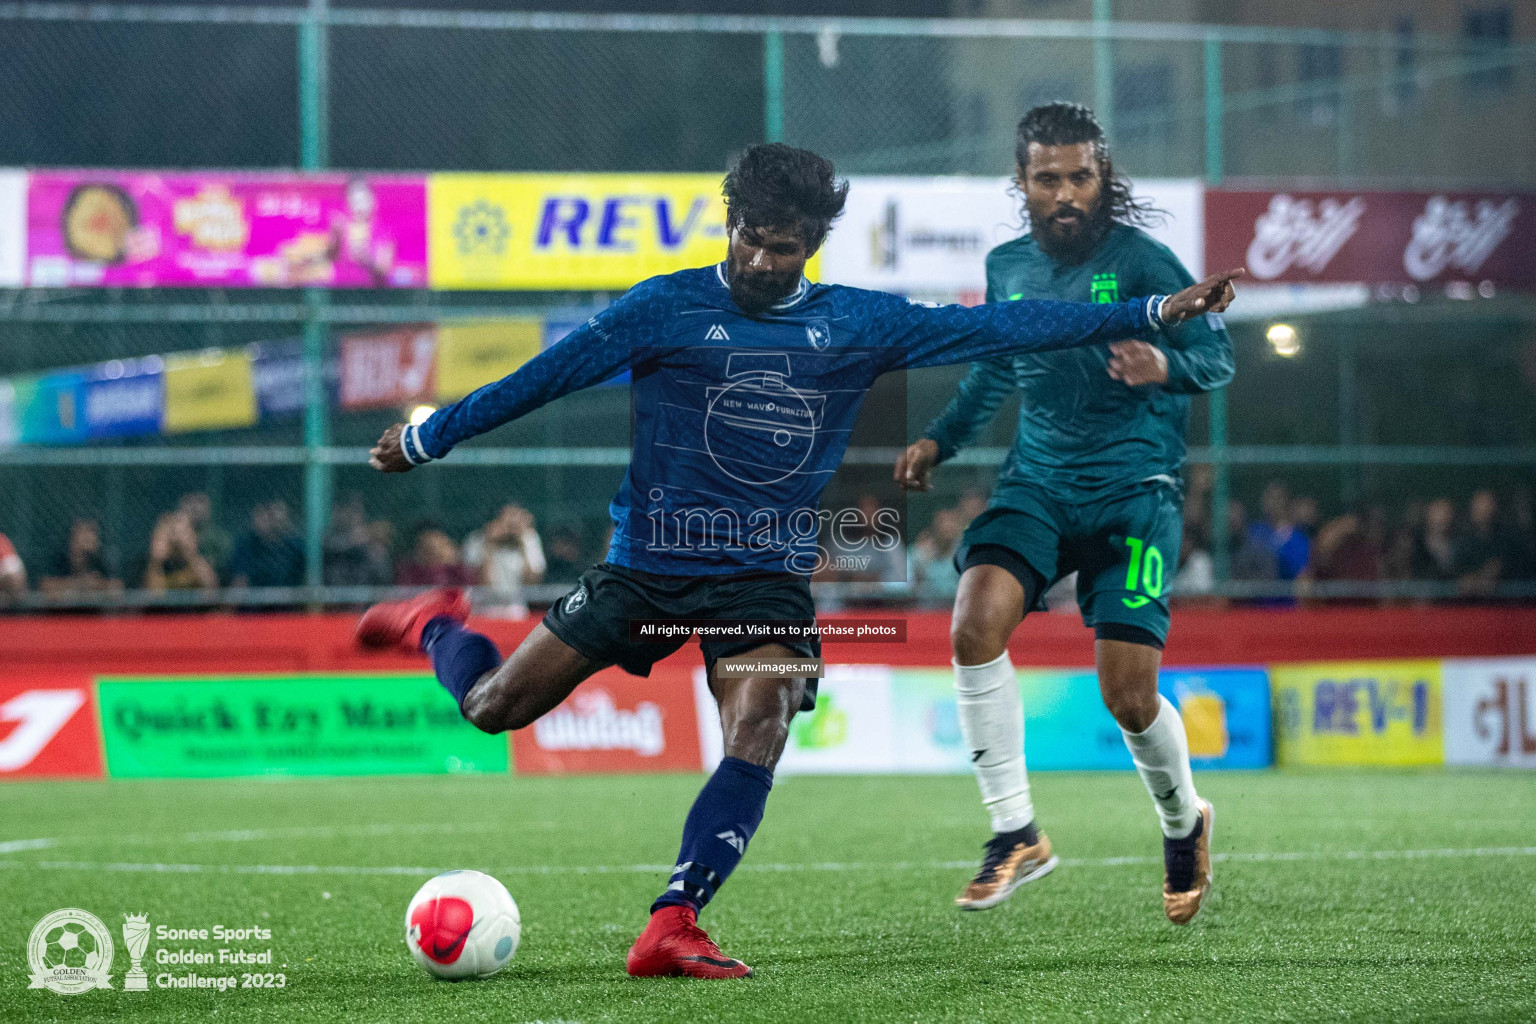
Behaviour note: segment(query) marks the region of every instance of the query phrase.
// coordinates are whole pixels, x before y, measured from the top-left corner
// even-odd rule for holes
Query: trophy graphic
[[[122,933],[132,964],[124,977],[123,991],[148,991],[147,975],[142,967],[142,961],[150,934],[150,927],[146,914],[129,915],[125,914],[125,922],[122,928]]]

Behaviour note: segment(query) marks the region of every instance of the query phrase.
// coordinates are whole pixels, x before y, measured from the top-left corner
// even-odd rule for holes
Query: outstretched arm
[[[929,424],[923,434],[937,444],[937,462],[947,461],[971,442],[985,425],[990,422],[999,407],[1015,388],[1015,380],[1011,361],[1005,359],[975,363],[942,413]]]
[[[893,478],[905,490],[926,491],[931,488],[931,470],[941,462],[949,459],[970,442],[984,425],[989,422],[1002,402],[1015,387],[1013,369],[1009,359],[975,362],[946,409],[926,427],[924,436],[905,449],[895,464]]]
[[[1115,341],[1168,328],[1204,313],[1223,311],[1233,298],[1232,280],[1242,275],[1241,269],[1219,274],[1171,295],[1145,298],[1122,303],[1092,304],[1037,300],[1021,300],[971,307],[952,306],[930,307],[891,297],[877,313],[876,330],[883,332],[891,354],[886,369],[911,368],[975,361],[1012,353],[1050,350]]]
[[[439,410],[419,426],[397,424],[387,429],[370,454],[370,466],[385,472],[404,472],[416,466],[445,456],[455,445],[523,416],[564,395],[599,384],[629,367],[635,349],[654,337],[662,319],[655,308],[654,283],[645,281],[557,344],[539,354],[508,376],[483,386],[452,405]]]

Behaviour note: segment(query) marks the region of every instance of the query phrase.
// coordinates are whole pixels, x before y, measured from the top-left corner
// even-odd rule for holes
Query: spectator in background
[[[1207,597],[1213,594],[1215,589],[1214,560],[1210,548],[1208,533],[1208,516],[1185,517],[1180,556],[1180,565],[1172,584],[1171,595],[1180,598]]]
[[[1311,563],[1303,574],[1304,581],[1375,581],[1382,578],[1384,510],[1366,511],[1352,509],[1322,525],[1313,544]]]
[[[27,577],[24,565],[11,542],[4,534],[0,534],[0,597],[20,596],[27,590]]]
[[[151,536],[144,585],[151,592],[164,592],[168,590],[215,589],[219,582],[216,571],[200,551],[196,532],[186,511],[179,509],[165,514],[158,519]]]
[[[1238,564],[1253,574],[1243,574],[1239,578],[1295,581],[1310,561],[1310,543],[1304,531],[1292,519],[1293,505],[1285,485],[1273,480],[1265,488],[1261,501],[1264,519],[1248,525],[1243,548],[1239,551]],[[1291,604],[1290,598],[1278,598],[1261,603],[1284,605]]]
[[[1506,524],[1511,546],[1510,558],[1504,567],[1503,578],[1507,580],[1530,581],[1536,578],[1536,498],[1528,486],[1522,486],[1512,493],[1510,503],[1510,510]]]
[[[216,576],[223,573],[232,554],[233,542],[229,534],[213,521],[210,496],[205,492],[190,492],[183,495],[177,509],[186,516],[196,537],[198,551],[206,562],[213,568]]]
[[[1275,581],[1278,577],[1275,557],[1272,550],[1254,540],[1249,534],[1246,507],[1235,499],[1229,502],[1228,511],[1229,549],[1232,553],[1232,577],[1237,580],[1250,581]]]
[[[989,502],[989,496],[988,492],[978,487],[969,487],[963,493],[957,508],[961,523],[962,532],[978,516],[987,509]]]
[[[845,594],[849,602],[882,601],[899,596],[906,591],[908,562],[905,544],[899,533],[899,510],[883,505],[879,497],[871,492],[858,496],[856,509],[844,508],[831,516],[823,526],[820,541],[821,548],[828,560],[828,570],[814,577],[819,581],[838,581],[853,584]]]
[[[400,563],[396,572],[396,583],[403,586],[427,587],[442,586],[474,586],[478,581],[477,574],[462,562],[458,546],[440,527],[432,524],[424,524],[417,527],[410,557]]]
[[[1413,563],[1416,542],[1425,517],[1426,502],[1416,500],[1409,503],[1399,524],[1389,532],[1384,548],[1383,565],[1384,577],[1391,580],[1404,581],[1414,579]],[[1381,511],[1385,521],[1385,510]]]
[[[483,612],[493,618],[526,619],[529,613],[523,586],[540,582],[547,567],[541,541],[535,529],[533,515],[517,504],[507,504],[483,530],[474,532],[465,540],[463,554],[464,563],[479,574],[479,581],[492,590],[494,603]]]
[[[1497,498],[1492,490],[1482,489],[1473,494],[1469,507],[1467,527],[1457,539],[1455,546],[1455,561],[1459,593],[1470,596],[1492,596],[1504,576],[1506,566],[1513,564],[1518,557],[1517,543],[1499,519]]]
[[[393,576],[390,563],[388,538],[381,545],[376,531],[368,524],[360,495],[353,493],[333,508],[332,524],[324,540],[324,581],[326,585],[341,587],[366,586],[387,586],[392,582]]]
[[[119,594],[123,589],[123,583],[110,568],[105,553],[98,521],[88,518],[76,517],[72,520],[66,549],[58,561],[54,575],[40,580],[40,588],[45,594],[58,598],[81,594],[100,593]]]
[[[1456,544],[1453,534],[1455,519],[1454,507],[1449,499],[1439,498],[1430,502],[1424,509],[1423,520],[1415,532],[1411,562],[1411,574],[1414,579],[1449,582],[1458,576]]]
[[[1315,498],[1308,496],[1297,496],[1289,504],[1289,520],[1310,542],[1317,535],[1321,518],[1319,504]]]
[[[230,586],[235,587],[298,587],[304,583],[304,553],[302,541],[293,526],[286,502],[279,499],[256,505],[251,514],[251,530],[237,541],[230,563]]]
[[[959,509],[944,509],[936,514],[930,527],[919,534],[911,549],[910,574],[913,595],[920,606],[947,607],[951,605],[958,589],[959,573],[954,563],[954,555],[963,534]]]
[[[574,583],[592,560],[585,558],[581,549],[581,538],[578,532],[570,527],[559,527],[550,534],[549,539],[545,579],[550,583]]]

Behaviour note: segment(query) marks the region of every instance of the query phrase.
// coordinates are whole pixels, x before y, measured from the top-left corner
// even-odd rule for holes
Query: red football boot
[[[719,948],[696,923],[696,912],[691,906],[667,905],[653,913],[647,926],[629,951],[626,964],[628,973],[634,977],[684,976],[706,979],[732,979],[752,976],[752,969],[741,961],[725,956]]]
[[[436,588],[404,601],[379,603],[369,608],[360,619],[355,633],[358,644],[364,648],[379,649],[398,646],[413,653],[419,653],[422,628],[434,618],[445,615],[463,623],[470,613],[470,600],[463,590],[456,588]]]

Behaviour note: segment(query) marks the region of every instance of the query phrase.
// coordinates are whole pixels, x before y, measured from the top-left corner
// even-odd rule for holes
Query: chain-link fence
[[[933,22],[468,14],[291,7],[197,8],[0,4],[0,165],[196,168],[332,167],[401,170],[719,171],[744,144],[775,137],[824,152],[846,173],[1006,175],[1011,169],[1013,121],[1030,105],[1058,97],[1092,103],[1109,126],[1120,168],[1137,176],[1316,177],[1354,183],[1536,184],[1536,47],[1416,36],[1048,22]],[[607,508],[628,460],[630,406],[624,387],[596,388],[467,447],[435,470],[387,480],[365,468],[366,447],[407,408],[341,409],[323,385],[351,337],[507,314],[575,324],[608,295],[352,293],[30,290],[0,294],[0,378],[78,365],[236,351],[290,379],[292,400],[251,427],[69,448],[25,447],[0,451],[0,525],[30,570],[29,605],[148,603],[303,604],[363,601],[394,581],[432,526],[459,542],[516,502],[535,516],[549,567],[527,598],[546,601],[605,549]],[[1324,350],[1308,361],[1276,361],[1259,324],[1235,325],[1242,371],[1213,419],[1198,403],[1190,443],[1251,519],[1276,479],[1327,513],[1357,509],[1366,530],[1418,529],[1433,498],[1453,496],[1465,521],[1470,494],[1491,486],[1502,503],[1498,522],[1530,538],[1528,486],[1535,480],[1536,334],[1529,304],[1512,299],[1479,316],[1440,307],[1395,324],[1367,311],[1331,321]],[[220,587],[250,580],[233,553],[243,534],[272,527],[281,501],[300,555],[279,586],[211,596],[184,550],[171,553],[178,585],[165,582],[166,513],[185,511]],[[939,475],[936,494],[913,501],[913,546],[943,510],[968,508],[989,488],[1014,424],[1005,408],[982,446]],[[1291,588],[1231,578],[1243,543],[1202,483],[1190,492],[1191,544],[1216,550],[1214,591],[1241,595]],[[1375,582],[1323,582],[1317,593],[1451,596],[1479,586],[1451,568],[1428,576],[1411,558],[1377,568]],[[76,517],[100,524],[102,569],[132,592],[44,594],[39,583],[67,573]],[[908,389],[910,438],[952,393],[962,370],[937,370]],[[1491,591],[1514,597],[1532,589],[1509,572]],[[883,466],[893,451],[860,449],[853,461]]]

